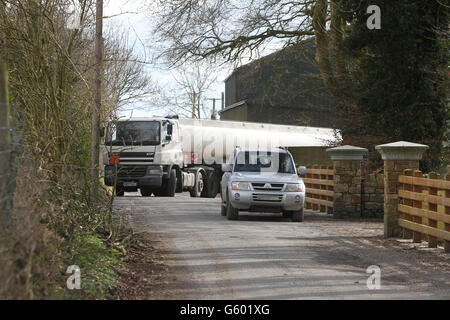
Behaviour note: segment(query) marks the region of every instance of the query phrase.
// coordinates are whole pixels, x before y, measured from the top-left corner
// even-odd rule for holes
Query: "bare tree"
[[[211,111],[206,106],[206,95],[208,91],[217,79],[217,69],[211,64],[190,63],[177,67],[172,77],[174,81],[172,86],[161,92],[160,99],[162,106],[174,113],[193,118],[211,118]]]
[[[349,109],[353,108],[348,90],[349,72],[348,65],[340,48],[343,39],[345,23],[338,13],[339,5],[337,1],[323,0],[205,0],[160,0],[156,16],[158,22],[154,31],[160,41],[161,46],[165,48],[161,54],[167,57],[174,64],[181,64],[188,60],[199,60],[206,57],[220,58],[226,61],[239,61],[242,57],[251,58],[260,54],[261,50],[272,44],[279,49],[300,43],[307,39],[314,37],[316,48],[316,60],[324,82],[339,104]]]
[[[161,55],[167,57],[171,63],[177,65],[191,60],[198,61],[205,57],[238,63],[244,58],[258,57],[263,49],[273,46],[279,49],[298,44],[304,44],[307,39],[314,38],[317,66],[324,84],[333,96],[345,123],[338,124],[349,128],[358,127],[360,116],[357,109],[352,101],[350,64],[343,53],[341,45],[344,39],[346,24],[339,11],[340,6],[338,1],[325,0],[177,0],[159,0],[157,8],[156,18],[158,22],[154,30],[163,49]],[[301,51],[305,46],[299,45],[294,47]]]
[[[129,105],[133,105],[140,100],[154,97],[160,91],[157,85],[151,78],[145,67],[153,63],[144,59],[135,53],[135,43],[129,44],[129,40],[128,35],[124,32],[118,32],[112,29],[106,34],[105,51],[105,77],[107,81],[105,84],[105,120],[119,110]]]
[[[159,0],[157,13],[158,21],[155,31],[162,43],[169,41],[169,45],[163,54],[169,57],[173,63],[178,63],[190,58],[202,58],[210,56],[220,56],[228,60],[237,60],[244,55],[257,55],[260,49],[271,42],[276,41],[285,46],[299,42],[313,35],[312,22],[312,10],[315,0],[222,0]]]

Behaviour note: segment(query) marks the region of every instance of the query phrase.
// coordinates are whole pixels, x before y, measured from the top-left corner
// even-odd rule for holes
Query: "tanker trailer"
[[[229,121],[196,119],[156,118],[135,118],[114,120],[108,124],[105,142],[104,162],[105,166],[105,185],[116,186],[116,195],[123,196],[125,192],[134,192],[140,189],[142,196],[146,197],[150,195],[172,197],[177,193],[188,191],[192,197],[201,197],[214,198],[220,191],[220,181],[223,174],[221,165],[231,159],[236,146],[244,148],[261,148],[268,149],[277,147],[328,146],[335,136],[334,129]]]

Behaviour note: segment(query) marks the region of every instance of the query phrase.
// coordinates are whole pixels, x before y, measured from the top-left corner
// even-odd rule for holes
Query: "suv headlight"
[[[287,184],[285,190],[287,192],[301,192],[303,191],[303,187],[302,184]]]
[[[252,190],[251,188],[251,184],[247,182],[232,182],[231,185],[233,190]]]

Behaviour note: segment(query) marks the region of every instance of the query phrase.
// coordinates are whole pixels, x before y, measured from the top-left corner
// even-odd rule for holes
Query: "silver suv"
[[[221,183],[221,214],[231,220],[237,220],[239,216],[239,211],[264,212],[275,212],[282,213],[284,217],[289,217],[296,222],[302,222],[304,217],[305,185],[299,175],[305,175],[306,167],[299,167],[297,172],[291,153],[281,148],[266,150],[260,149],[256,150],[236,148],[229,162],[222,165],[223,175]]]

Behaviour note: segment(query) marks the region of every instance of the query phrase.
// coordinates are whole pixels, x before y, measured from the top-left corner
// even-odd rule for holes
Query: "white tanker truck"
[[[256,149],[261,148],[270,149],[276,147],[303,147],[326,146],[335,138],[334,129],[229,121],[168,118],[141,118],[121,119],[109,122],[106,132],[104,157],[105,171],[105,184],[109,186],[116,184],[116,195],[123,196],[125,192],[134,192],[140,189],[142,196],[163,196],[172,197],[177,193],[189,191],[191,196],[213,198],[220,192],[220,181],[223,173],[221,165],[231,158],[236,146]]]

